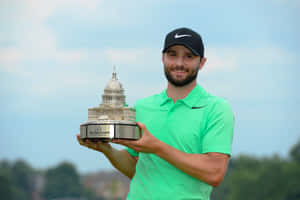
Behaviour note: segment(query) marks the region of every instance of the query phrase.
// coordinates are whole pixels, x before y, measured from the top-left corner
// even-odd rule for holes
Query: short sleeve
[[[207,122],[205,131],[203,135],[202,146],[202,153],[215,152],[222,153],[226,154],[231,155],[231,149],[233,137],[234,123],[234,116],[231,108],[227,101],[223,99],[218,99],[214,104],[210,110],[207,116]]]
[[[134,150],[130,148],[127,147],[125,148],[128,153],[132,156],[134,156],[134,157],[139,155],[139,153]]]

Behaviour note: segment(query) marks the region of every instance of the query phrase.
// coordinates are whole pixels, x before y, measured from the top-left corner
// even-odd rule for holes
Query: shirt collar
[[[160,95],[161,97],[160,106],[162,106],[166,104],[167,102],[172,101],[172,99],[168,97],[166,89],[162,91]]]
[[[205,106],[206,104],[206,100],[205,100],[208,95],[208,94],[198,83],[193,89],[185,98],[180,100],[181,101],[186,105],[191,108],[194,107]],[[174,101],[167,95],[167,91],[165,88],[165,90],[161,92],[161,101],[160,106],[162,106],[166,104],[167,102],[172,101]]]

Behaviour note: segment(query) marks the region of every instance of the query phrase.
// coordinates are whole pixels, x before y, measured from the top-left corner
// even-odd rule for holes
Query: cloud
[[[139,58],[144,57],[145,54],[143,50],[135,49],[107,49],[105,53],[108,58],[111,62],[121,63],[136,64]]]
[[[75,71],[71,72],[66,70],[64,71],[60,71],[54,70],[56,71],[51,71],[43,76],[32,80],[32,84],[28,88],[28,95],[35,97],[40,97],[55,98],[58,96],[65,96],[63,97],[73,96],[76,94],[83,94],[90,89],[94,90],[94,89],[98,88],[99,80],[106,78],[100,76],[102,75],[97,74],[81,72],[79,71]]]
[[[207,57],[207,61],[205,67],[203,68],[203,72],[206,73],[214,72],[219,71],[232,71],[236,70],[239,66],[238,59],[238,57],[236,53],[237,51],[233,49],[229,48],[220,48],[217,47],[213,48],[209,48],[207,49],[205,57]]]
[[[220,66],[215,68],[207,69],[206,73],[200,74],[200,80],[202,85],[214,94],[230,99],[230,100],[241,101],[245,103],[250,104],[257,102],[272,102],[272,103],[284,101],[287,96],[295,96],[295,71],[297,64],[297,57],[296,53],[279,47],[267,46],[268,47],[245,48],[228,48],[228,52],[230,52],[230,57],[234,57],[235,68],[226,67],[226,65]],[[220,63],[222,65],[222,60],[226,59],[226,54],[222,54],[221,51],[217,51],[218,58],[221,58]]]
[[[47,21],[48,18],[57,14],[66,12],[69,16],[81,18],[85,21],[93,20],[93,22],[107,24],[129,23],[136,14],[130,13],[123,14],[131,9],[124,9],[127,5],[100,0],[92,0],[88,1],[82,0],[64,0],[42,1],[36,0],[18,1],[9,1],[0,9],[6,12],[6,17],[10,22],[10,34],[8,39],[14,41],[14,46],[0,46],[0,70],[15,76],[20,80],[27,82],[27,86],[28,94],[35,96],[45,96],[54,98],[57,92],[72,91],[77,92],[73,89],[96,87],[99,77],[95,75],[95,71],[88,68],[95,63],[99,63],[110,66],[117,65],[117,68],[126,68],[128,74],[136,73],[145,75],[161,73],[162,69],[160,50],[149,46],[141,48],[133,48],[83,49],[63,49],[61,44],[58,43],[55,31],[48,26]],[[203,70],[203,73],[209,75],[225,72],[236,72],[246,67],[271,66],[275,63],[284,64],[292,64],[296,63],[296,58],[295,54],[279,47],[274,46],[240,47],[222,47],[216,46],[207,49],[206,56],[208,59],[206,65]],[[233,88],[237,88],[241,92],[243,89],[235,83],[238,81],[233,81],[229,84],[217,87],[222,88],[227,92]],[[84,72],[80,71],[80,64],[87,67]],[[154,88],[160,88],[159,84]],[[148,91],[152,91],[150,87],[149,85]],[[106,80],[106,77],[100,77]]]
[[[152,48],[126,48],[92,49],[60,50],[48,49],[46,54],[41,53],[39,56],[39,62],[34,62],[37,58],[31,52],[27,52],[17,48],[10,48],[6,49],[0,49],[0,69],[28,81],[31,85],[27,89],[31,95],[38,96],[42,96],[55,97],[56,93],[65,91],[71,92],[75,89],[95,87],[96,83],[99,79],[99,75],[104,74],[103,68],[96,71],[90,67],[92,63],[100,62],[100,66],[111,66],[116,65],[118,69],[123,70],[125,76],[134,73],[140,76],[147,74],[161,74],[161,56],[159,50]],[[227,80],[227,84],[219,85],[220,78],[215,78],[211,80],[205,80],[211,88],[214,84],[222,94],[230,94],[234,87],[234,91],[240,91],[239,94],[234,92],[235,97],[237,95],[247,96],[247,92],[242,92],[246,84],[236,84],[242,81],[246,83],[250,81],[247,85],[249,91],[252,87],[252,83],[250,74],[265,71],[271,71],[270,67],[275,64],[296,64],[296,56],[292,53],[278,47],[234,48],[215,47],[207,50],[206,56],[208,57],[207,65],[204,68],[201,76],[208,79],[222,73],[227,72],[240,75],[232,80]],[[279,87],[278,85],[273,85],[266,80],[274,79],[270,73],[265,74],[263,78],[259,73],[255,75],[256,79],[265,78],[265,86],[270,88]],[[29,65],[24,61],[31,61],[35,65]],[[85,66],[85,70],[81,71],[80,65]],[[263,91],[257,96],[264,96]],[[101,80],[107,80],[107,77],[102,77]],[[159,88],[161,83],[154,87]],[[242,78],[246,73],[247,77]],[[54,64],[48,64],[52,62],[55,61]],[[157,80],[162,81],[162,79],[157,78]],[[150,87],[148,91],[152,91]]]
[[[236,71],[247,66],[259,66],[263,65],[267,66],[281,64],[285,65],[296,64],[297,60],[296,54],[292,52],[277,46],[263,46],[257,47],[252,48],[248,47],[220,47],[208,48],[206,53],[207,61],[206,65],[203,70],[204,73],[211,73],[229,71],[229,72]]]
[[[25,2],[28,6],[27,9],[33,13],[35,18],[37,17],[38,20],[43,20],[48,17],[55,14],[58,10],[62,9],[62,10],[78,8],[85,12],[81,12],[83,13],[87,13],[96,12],[99,5],[103,3],[105,1],[101,0],[91,0],[87,1],[83,0],[54,0],[50,1],[44,0],[25,0]]]
[[[135,5],[139,3],[139,1],[131,1],[131,4],[127,4],[120,0],[118,1],[92,0],[87,1],[85,0],[54,0],[50,1],[44,0],[22,0],[23,6],[21,14],[19,12],[19,15],[25,14],[28,19],[35,21],[44,21],[48,18],[57,14],[67,16],[72,16],[72,18],[79,19],[88,23],[104,24],[108,25],[117,24],[121,25],[125,24],[129,24],[137,20],[137,18],[132,18],[138,13],[143,13],[142,9],[135,9]],[[20,2],[15,0],[11,4],[17,4]],[[130,10],[134,10],[134,12],[127,12]],[[138,6],[144,5],[143,3]]]
[[[104,55],[111,63],[123,65],[121,64],[126,64],[133,65],[131,66],[137,65],[136,67],[141,68],[139,65],[146,65],[144,64],[150,65],[155,63],[156,64],[160,64],[161,54],[159,50],[150,47],[148,48],[144,47],[146,48],[111,48],[107,49],[104,51]]]
[[[47,62],[47,61],[56,62],[60,65],[71,63],[75,63],[88,58],[85,50],[66,50],[58,47],[59,45],[55,36],[55,32],[46,23],[47,18],[55,13],[58,9],[66,7],[72,4],[74,6],[79,6],[80,8],[87,9],[87,11],[94,10],[94,5],[101,1],[91,1],[87,2],[80,0],[73,1],[67,0],[57,1],[59,0],[49,1],[27,0],[25,1],[12,1],[4,3],[1,11],[10,10],[5,14],[5,17],[10,23],[5,24],[7,29],[5,37],[7,42],[13,41],[13,45],[9,46],[0,46],[0,70],[18,75],[23,77],[27,76],[31,78],[35,75],[33,71],[42,66],[29,66],[28,63]],[[5,40],[2,37],[1,42],[5,44]]]
[[[1,15],[6,23],[5,27],[6,29],[4,37],[2,37],[0,45],[6,43],[13,43],[13,46],[0,46],[0,68],[7,72],[13,72],[21,74],[26,70],[23,65],[28,61],[54,60],[61,63],[70,63],[93,58],[99,56],[107,58],[112,64],[131,63],[136,62],[139,57],[145,57],[144,52],[132,49],[120,50],[114,49],[87,51],[83,49],[75,50],[73,49],[69,50],[58,48],[61,46],[58,42],[55,35],[55,31],[48,26],[47,19],[59,12],[68,13],[73,17],[87,18],[95,20],[98,24],[99,22],[109,24],[119,19],[121,23],[132,21],[122,19],[122,6],[118,3],[111,3],[101,0],[55,0],[51,1],[29,0],[20,1],[12,0],[13,1],[1,2],[0,12],[3,11]],[[78,8],[81,12],[76,12]]]
[[[295,64],[296,62],[296,57],[295,53],[277,46],[273,46],[269,45],[271,46],[265,46],[253,48],[244,48],[238,49],[235,53],[239,58],[239,63],[258,64],[266,65],[283,64]]]

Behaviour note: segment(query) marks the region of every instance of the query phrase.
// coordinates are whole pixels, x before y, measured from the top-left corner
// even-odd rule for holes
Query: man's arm
[[[112,165],[122,173],[131,179],[134,176],[137,160],[139,158],[131,156],[126,150],[118,150],[114,148],[108,143],[104,143],[100,141],[96,143],[92,142],[88,140],[85,141],[81,140],[79,135],[77,135],[77,139],[80,145],[84,146],[97,151],[101,152],[108,158]]]
[[[225,154],[219,153],[193,154],[189,154],[181,151],[159,140],[149,133],[147,129],[144,124],[138,123],[139,126],[143,132],[142,138],[136,141],[118,140],[112,141],[115,143],[124,145],[138,152],[153,153],[165,160],[174,166],[187,174],[205,182],[215,187],[219,185],[223,179],[226,171],[229,158],[229,156]]]
[[[224,177],[227,167],[229,156],[225,154],[219,153],[194,154],[188,154],[178,150],[164,143],[162,143],[158,148],[156,155],[162,158],[177,168],[190,175],[211,185],[216,187],[220,184]]]

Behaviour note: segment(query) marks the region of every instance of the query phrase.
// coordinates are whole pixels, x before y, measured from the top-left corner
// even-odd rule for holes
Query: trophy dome
[[[120,91],[123,90],[122,84],[120,82],[117,78],[116,73],[117,72],[113,72],[112,79],[110,80],[109,81],[106,86],[105,89],[106,90]]]
[[[115,67],[114,66],[114,70],[112,74],[112,78],[107,84],[104,90],[104,94],[102,96],[102,104],[111,106],[116,107],[123,107],[125,103],[125,99],[124,90],[121,83],[117,78]]]

